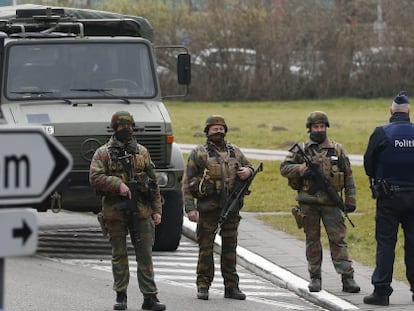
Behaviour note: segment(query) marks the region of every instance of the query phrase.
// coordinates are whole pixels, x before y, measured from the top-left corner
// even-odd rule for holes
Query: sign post
[[[35,209],[18,208],[19,205],[24,206],[29,204],[40,203],[46,199],[64,179],[71,169],[73,161],[71,156],[55,138],[44,131],[42,127],[24,127],[0,126],[0,171],[0,294],[0,311],[4,311],[4,257],[32,254],[36,251],[38,238],[38,229]],[[15,208],[8,208],[11,204]]]
[[[3,311],[4,301],[3,297],[4,289],[4,278],[5,280],[4,273],[4,258],[0,258],[0,311]]]

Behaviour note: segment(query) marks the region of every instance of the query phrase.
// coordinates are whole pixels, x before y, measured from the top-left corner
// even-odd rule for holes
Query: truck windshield
[[[5,82],[6,98],[18,100],[49,99],[62,99],[103,98],[107,99],[120,98],[149,98],[155,96],[155,79],[148,46],[140,43],[101,43],[92,42],[88,43],[57,43],[51,43],[36,44],[15,44],[10,46],[8,53],[6,81]]]

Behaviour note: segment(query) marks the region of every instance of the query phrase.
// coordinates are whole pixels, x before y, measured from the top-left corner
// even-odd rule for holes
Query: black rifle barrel
[[[127,203],[127,210],[130,218],[129,219],[128,223],[131,239],[131,240],[135,247],[138,237],[139,217],[137,209],[138,198],[137,195],[137,181],[135,180],[130,180],[127,184],[130,190],[131,195],[131,199],[128,199],[126,203]]]
[[[218,226],[215,231],[216,233],[220,231],[222,225],[228,218],[229,214],[236,210],[240,209],[241,203],[245,195],[249,194],[250,192],[249,188],[257,173],[263,171],[263,164],[261,161],[255,170],[253,172],[249,178],[242,183],[240,187],[236,187],[230,196],[227,198],[222,210],[220,216],[218,223]]]

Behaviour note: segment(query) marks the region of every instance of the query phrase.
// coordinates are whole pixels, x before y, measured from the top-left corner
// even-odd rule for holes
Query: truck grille
[[[72,156],[73,158],[73,170],[89,170],[90,161],[96,149],[103,144],[107,142],[110,136],[64,136],[60,137],[56,137],[59,141]],[[157,167],[164,167],[166,164],[166,151],[165,136],[159,135],[134,135],[139,143],[145,146],[149,150],[152,160]]]

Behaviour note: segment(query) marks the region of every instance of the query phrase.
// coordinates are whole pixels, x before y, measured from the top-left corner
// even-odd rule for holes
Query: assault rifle
[[[225,203],[220,215],[218,223],[218,227],[216,228],[215,233],[219,232],[223,224],[227,219],[229,215],[235,211],[238,211],[242,206],[242,202],[245,195],[249,195],[251,191],[250,192],[249,188],[257,173],[263,171],[263,164],[261,161],[255,170],[253,172],[249,178],[241,182],[236,184],[235,188],[231,195],[226,199]]]
[[[315,182],[322,187],[322,190],[326,192],[331,200],[341,209],[345,216],[353,227],[355,226],[349,217],[344,202],[330,182],[324,175],[320,170],[318,166],[313,163],[312,162],[301,147],[296,143],[288,150],[291,152],[295,152],[295,149],[303,157],[308,168],[315,177]]]
[[[139,217],[137,209],[138,198],[137,193],[137,182],[134,178],[132,160],[133,155],[125,152],[125,155],[117,158],[121,161],[124,168],[128,174],[128,180],[126,184],[130,190],[131,198],[126,198],[125,207],[125,213],[128,219],[128,226],[131,240],[135,248],[137,240],[138,234],[139,221],[138,223]]]

